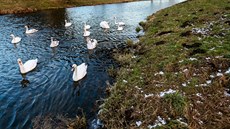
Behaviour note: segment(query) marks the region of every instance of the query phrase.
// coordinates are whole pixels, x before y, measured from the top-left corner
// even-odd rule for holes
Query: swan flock
[[[73,81],[78,81],[85,77],[87,73],[87,67],[88,67],[86,63],[83,63],[79,65],[75,64],[72,65],[72,69],[73,73],[72,77]],[[33,59],[27,60],[24,64],[20,58],[17,59],[17,60],[19,68],[21,74],[25,74],[35,69],[38,63],[38,59]],[[91,26],[84,23],[83,30],[84,30],[83,35],[86,39],[87,44],[87,49],[91,50],[95,48],[97,48],[96,47],[98,43],[96,39],[93,39],[89,38],[90,34],[89,28],[90,30]],[[14,35],[15,34],[11,34],[12,39],[11,43],[15,44],[20,42],[22,38]],[[50,46],[51,48],[56,47],[59,45],[59,41],[53,39],[55,38],[51,37],[51,41]],[[105,29],[109,29],[110,27],[108,22],[107,21],[103,21],[99,24],[101,28]],[[116,22],[116,17],[114,17],[115,21],[115,25],[119,26],[118,27],[117,30],[123,30],[123,26],[126,24],[123,22]],[[29,28],[26,24],[25,26],[26,30],[25,32],[26,34],[30,34],[34,33],[38,31],[37,29],[29,29]],[[67,22],[67,20],[65,20],[65,22],[64,26],[67,27],[71,26],[72,24],[71,22]]]

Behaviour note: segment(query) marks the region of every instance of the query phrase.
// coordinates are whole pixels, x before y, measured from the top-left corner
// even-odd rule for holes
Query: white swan
[[[37,65],[38,59],[34,59],[30,60],[27,61],[23,64],[20,58],[17,60],[20,70],[21,73],[24,74],[34,69]]]
[[[17,43],[21,41],[21,37],[15,37],[13,34],[9,35],[13,38],[11,42],[12,43]]]
[[[84,24],[84,29],[88,30],[88,28],[89,30],[91,26],[86,24],[85,22]]]
[[[86,37],[90,35],[90,31],[87,31],[84,27],[84,31],[83,36]]]
[[[72,25],[72,23],[71,22],[67,22],[67,20],[65,20],[65,27],[68,27]]]
[[[92,49],[94,49],[97,45],[97,41],[98,40],[94,39],[87,38],[87,48],[91,50]]]
[[[101,27],[105,29],[109,29],[110,27],[108,23],[109,22],[103,21],[100,23],[100,27]]]
[[[51,37],[51,42],[50,47],[55,47],[59,45],[59,41],[55,41],[54,42],[53,37]]]
[[[114,17],[115,21],[116,26],[117,25],[124,26],[126,24],[123,22],[116,22],[116,17]]]
[[[118,25],[117,31],[118,30],[120,31],[123,30],[123,26]]]
[[[37,29],[29,29],[27,25],[24,27],[26,28],[26,32],[24,33],[29,34],[30,34],[34,33],[38,31]]]
[[[87,65],[84,63],[82,63],[82,64],[78,66],[75,64],[72,65],[73,76],[72,77],[73,81],[77,81],[83,78],[87,73]]]

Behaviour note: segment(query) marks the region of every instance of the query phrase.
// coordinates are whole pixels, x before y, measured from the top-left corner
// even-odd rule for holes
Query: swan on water
[[[87,43],[87,48],[91,50],[92,49],[94,49],[97,45],[97,40],[96,39],[92,39],[88,38],[86,39]]]
[[[123,26],[118,25],[117,31],[118,30],[120,31],[123,30]]]
[[[85,22],[84,24],[84,29],[88,30],[88,28],[89,30],[91,26],[86,24]]]
[[[110,27],[107,21],[103,21],[100,23],[100,27],[105,29],[109,29]]]
[[[20,71],[23,75],[24,74],[31,71],[32,70],[37,66],[38,59],[34,59],[26,61],[23,65],[23,62],[22,61],[19,57],[17,61],[20,69]]]
[[[17,43],[21,41],[21,37],[17,37],[12,34],[10,35],[12,38],[11,44],[12,43]]]
[[[72,23],[71,22],[67,22],[67,20],[65,20],[65,27],[68,27],[72,25]]]
[[[50,47],[57,47],[59,45],[59,41],[55,40],[57,41],[53,40],[53,37],[51,37],[51,42]]]
[[[26,32],[24,33],[29,34],[30,34],[34,33],[38,31],[37,29],[29,29],[27,25],[24,27],[26,28]]]
[[[84,31],[83,36],[86,37],[90,35],[90,31],[87,31],[84,27]]]
[[[77,81],[83,78],[83,76],[84,78],[87,73],[87,65],[84,63],[82,63],[82,64],[78,66],[75,64],[72,65],[73,76],[72,77],[73,81]]]
[[[124,26],[126,24],[123,22],[118,22],[116,21],[116,17],[114,17],[115,23],[117,25]]]

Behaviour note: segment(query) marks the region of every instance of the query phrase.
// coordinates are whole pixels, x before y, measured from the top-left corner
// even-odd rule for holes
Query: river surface
[[[153,0],[151,1],[144,1],[127,3],[80,7],[63,9],[41,11],[34,13],[4,15],[0,16],[0,129],[13,129],[32,128],[32,119],[39,115],[43,116],[49,114],[55,115],[60,114],[68,115],[70,117],[75,117],[80,107],[89,119],[96,116],[97,110],[95,101],[105,97],[106,80],[112,84],[114,79],[107,74],[108,68],[117,66],[116,62],[112,59],[111,54],[112,49],[125,47],[125,40],[129,39],[136,40],[138,34],[134,31],[139,22],[144,20],[149,15],[161,9],[183,1],[185,0]],[[86,77],[76,83],[73,82],[72,77],[71,67],[73,63],[77,64],[86,63],[88,66]],[[19,67],[17,63],[17,58],[21,58],[23,62],[32,59],[38,58],[38,64],[35,70],[22,76],[19,71]],[[90,37],[98,40],[98,46],[92,51],[88,51],[85,38],[83,36],[83,29],[84,21],[91,26],[90,33]],[[117,27],[114,23],[114,16],[116,16],[118,21],[122,21],[126,24],[123,31],[118,31]],[[22,38],[21,42],[15,45],[11,43],[10,33]],[[105,32],[98,24],[103,20],[108,21],[110,26],[109,30]],[[59,47],[53,49],[50,48],[50,37],[60,41]],[[25,24],[32,28],[38,29],[38,32],[31,34],[25,34]],[[72,26],[65,28],[64,23],[65,18],[72,23]]]

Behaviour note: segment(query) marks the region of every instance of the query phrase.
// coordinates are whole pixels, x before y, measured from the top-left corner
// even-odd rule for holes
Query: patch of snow
[[[154,125],[148,125],[148,129],[151,129],[157,127]]]
[[[217,73],[216,77],[217,76],[223,76],[223,74],[221,73]]]
[[[224,92],[225,96],[226,96],[230,97],[230,94],[225,91]]]
[[[214,75],[210,75],[210,78],[214,78],[215,76]]]
[[[206,60],[210,60],[212,58],[208,57],[207,56]]]
[[[136,121],[136,125],[139,127],[142,123],[141,121]]]
[[[124,83],[127,83],[129,81],[123,80]]]
[[[202,97],[202,94],[201,93],[197,93],[196,96],[201,97]]]
[[[161,71],[160,70],[159,74],[162,75],[165,73]]]
[[[196,58],[190,58],[188,59],[192,61],[197,60]]]
[[[188,85],[186,83],[182,83],[182,87],[183,85],[184,87]]]
[[[216,113],[219,115],[223,115],[223,113],[221,112]]]
[[[145,98],[147,98],[153,96],[155,95],[153,94],[147,94],[149,95],[145,94]]]
[[[215,56],[215,58],[222,58],[224,56]]]
[[[230,74],[230,68],[224,73],[226,74]]]
[[[203,121],[199,120],[199,122],[198,122],[200,125],[203,124]]]
[[[210,83],[213,81],[209,80],[205,82],[208,84],[212,84]]]
[[[211,51],[215,49],[215,47],[214,47],[210,49]]]
[[[180,60],[179,63],[181,63],[185,60]]]
[[[137,88],[139,90],[143,89],[141,88],[140,88],[137,86],[134,87]]]
[[[195,101],[199,104],[202,104],[204,102],[199,101]]]
[[[158,73],[153,74],[156,76],[157,75],[164,75],[164,73],[165,72],[161,71]]]
[[[177,121],[186,126],[188,126],[188,124],[182,121],[182,118],[178,118],[180,119],[177,119]]]
[[[155,124],[153,125],[148,125],[148,128],[150,129],[154,128],[158,126],[165,125],[166,124],[166,120],[165,122],[164,118],[162,118],[159,116],[158,115],[156,122],[155,120]]]
[[[136,58],[138,56],[132,56],[132,58]]]
[[[166,94],[171,94],[177,92],[175,90],[169,89],[168,91],[160,92],[160,95],[158,96],[162,97]]]
[[[200,86],[207,86],[207,84],[200,84]]]
[[[188,70],[188,69],[184,69],[183,72],[189,71]]]

